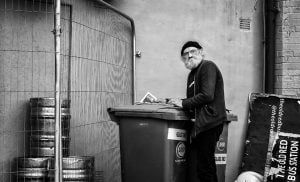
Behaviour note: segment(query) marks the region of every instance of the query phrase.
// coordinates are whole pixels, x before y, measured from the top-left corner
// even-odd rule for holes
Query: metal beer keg
[[[31,107],[31,118],[55,118],[55,108],[53,107]],[[61,117],[64,118],[69,118],[70,116],[70,109],[68,108],[61,108]]]
[[[15,176],[17,181],[20,182],[33,182],[31,181],[38,182],[44,182],[48,181],[48,172],[50,164],[50,158],[28,158],[20,157],[15,159],[16,171]]]
[[[31,98],[30,101],[31,107],[55,107],[55,98],[43,97],[39,97],[41,98]],[[64,108],[70,108],[70,100],[62,100],[61,103],[61,107]]]
[[[30,98],[30,119],[29,123],[30,127],[29,146],[29,155],[32,157],[53,157],[55,154],[55,131],[56,133],[55,126],[55,98],[41,97],[43,98]],[[69,147],[70,139],[69,135],[70,127],[70,100],[62,100],[61,103],[61,111],[60,109],[61,114],[62,146],[62,152],[64,157],[69,156]]]
[[[31,130],[31,135],[55,135],[55,119],[51,118],[31,118],[30,122]],[[70,120],[68,119],[63,119],[61,120],[62,128],[62,136],[69,136],[70,122]]]
[[[71,157],[67,157],[63,158],[62,164],[63,172],[62,170],[63,176],[63,181],[73,182],[93,182],[94,180],[94,157],[90,156],[69,156]],[[49,175],[50,180],[53,181],[54,175],[54,169],[53,171],[54,165],[54,160],[51,160]]]
[[[39,157],[54,157],[55,153],[55,137],[52,135],[34,135],[30,136],[30,156]],[[69,156],[69,150],[70,138],[68,137],[62,136],[62,154],[64,157]]]
[[[55,98],[43,97],[41,98],[31,98],[30,101],[30,114],[31,118],[55,118]],[[70,100],[62,100],[61,103],[61,117],[70,119]]]

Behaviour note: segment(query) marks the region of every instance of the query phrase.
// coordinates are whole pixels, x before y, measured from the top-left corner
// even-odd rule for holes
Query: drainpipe
[[[264,77],[265,83],[264,85],[265,89],[265,93],[274,93],[275,91],[275,66],[276,52],[275,48],[276,38],[276,18],[279,12],[280,12],[278,8],[273,0],[264,0],[264,10],[263,10],[265,13],[264,17],[265,21],[265,28],[264,32],[265,36],[265,67],[264,71],[265,71]]]
[[[133,105],[136,101],[136,92],[135,88],[136,78],[136,51],[135,53],[136,46],[135,29],[135,24],[133,19],[127,15],[120,11],[114,7],[107,3],[102,0],[95,0],[98,2],[108,8],[122,16],[130,21],[132,29],[132,63],[133,67],[132,74],[133,79],[132,90],[132,103]]]
[[[61,123],[60,102],[60,55],[61,29],[61,0],[56,0],[55,3],[55,14],[54,16],[55,28],[53,32],[55,37],[55,132],[55,182],[62,182],[62,152],[61,131]]]

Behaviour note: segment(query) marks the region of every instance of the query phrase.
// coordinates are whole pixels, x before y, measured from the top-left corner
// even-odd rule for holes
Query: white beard
[[[197,61],[196,59],[191,59],[186,62],[185,63],[185,67],[190,70],[194,69],[195,68],[199,65],[201,61]]]

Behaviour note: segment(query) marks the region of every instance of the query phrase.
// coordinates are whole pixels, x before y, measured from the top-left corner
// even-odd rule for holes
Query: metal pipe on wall
[[[110,9],[122,16],[130,21],[132,29],[132,63],[133,67],[132,74],[133,79],[132,90],[132,103],[134,104],[136,101],[136,92],[135,88],[136,78],[136,55],[135,51],[136,47],[135,28],[135,24],[133,19],[127,15],[102,0],[96,0],[96,1]]]
[[[55,0],[55,10],[54,19],[55,27],[54,31],[55,41],[55,132],[55,182],[62,182],[62,150],[61,131],[61,127],[60,98],[60,55],[61,27],[61,0]]]
[[[264,46],[263,47],[264,51],[263,49],[263,57],[264,61],[263,66],[263,91],[265,94],[266,86],[266,15],[265,6],[266,4],[264,0],[262,3],[263,22],[263,39],[262,41]]]
[[[264,8],[265,18],[264,16],[265,24],[265,86],[265,93],[275,93],[275,63],[276,53],[275,49],[276,41],[276,18],[279,12],[278,7],[276,7],[276,3],[272,0],[265,0],[264,3]]]

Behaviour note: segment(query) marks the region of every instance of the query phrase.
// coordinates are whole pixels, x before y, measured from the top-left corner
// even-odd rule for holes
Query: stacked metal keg
[[[31,181],[38,182],[47,182],[48,180],[48,175],[50,160],[50,158],[30,158],[20,157],[15,159],[15,164],[17,169],[16,176],[16,180],[13,181],[23,182],[27,182]]]
[[[15,159],[16,169],[16,177],[17,181],[27,182],[31,181],[38,182],[45,182],[54,181],[54,166],[55,144],[55,98],[30,98],[30,118],[29,122],[30,126],[29,136],[29,157],[20,157]],[[69,149],[70,139],[69,135],[70,129],[70,100],[63,100],[61,106],[62,139],[63,161],[63,181],[90,182],[94,182],[94,157],[84,156],[69,156]]]
[[[54,158],[28,158],[20,157],[15,159],[15,163],[17,168],[16,176],[17,176],[17,182],[54,182],[55,169],[54,168]],[[94,182],[94,157],[90,156],[70,156],[68,157],[64,157],[62,162],[63,174],[63,181],[70,182]]]
[[[30,143],[29,150],[29,155],[32,157],[53,157],[55,153],[55,98],[31,98],[30,101],[30,134],[29,139]],[[63,100],[61,104],[61,114],[62,136],[62,150],[63,156],[69,156],[69,147],[70,139],[69,135],[70,121],[71,116],[70,115],[70,100]]]
[[[94,157],[90,156],[71,156],[63,158],[62,165],[63,170],[62,173],[63,177],[63,181],[76,182],[94,182]],[[51,182],[54,182],[54,175],[55,171],[53,170],[54,168],[54,159],[51,160],[49,175],[48,173],[48,175]]]

